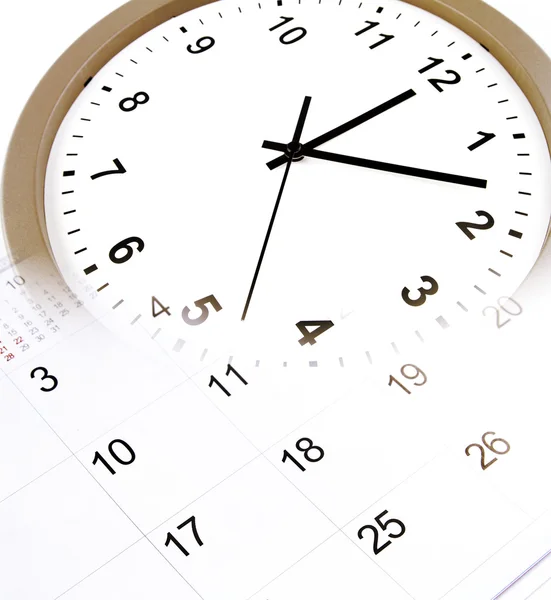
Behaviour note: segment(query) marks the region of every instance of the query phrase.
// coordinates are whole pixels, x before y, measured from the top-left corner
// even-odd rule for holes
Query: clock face
[[[69,282],[83,281],[97,298],[95,311],[118,311],[121,321],[135,323],[198,356],[228,353],[278,364],[319,359],[338,361],[395,350],[430,338],[481,309],[492,299],[512,294],[535,263],[546,236],[550,216],[551,176],[548,148],[538,119],[520,88],[487,50],[450,24],[405,2],[351,4],[307,2],[240,5],[232,1],[199,8],[151,30],[110,61],[89,83],[61,125],[48,164],[45,193],[47,232],[57,263]]]

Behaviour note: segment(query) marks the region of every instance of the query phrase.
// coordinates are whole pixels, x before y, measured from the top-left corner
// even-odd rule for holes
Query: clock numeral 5
[[[406,533],[406,528],[403,522],[397,519],[392,518],[382,521],[382,520],[388,513],[387,509],[374,518],[381,531],[385,532],[390,525],[397,525],[399,529],[399,533],[387,533],[387,537],[394,539],[402,537]],[[377,555],[392,544],[392,540],[389,540],[381,546],[378,545],[379,541],[379,530],[372,525],[364,525],[358,532],[358,537],[360,540],[364,539],[364,532],[368,530],[372,532],[374,537],[373,546],[373,551],[374,555]]]
[[[190,318],[191,309],[186,306],[182,312],[182,318],[188,325],[197,326],[205,322],[209,316],[209,310],[206,304],[211,304],[217,313],[222,309],[222,307],[213,294],[194,302],[195,306],[201,309],[201,314],[196,318]]]
[[[419,296],[418,298],[411,298],[409,288],[404,287],[402,291],[402,298],[407,304],[413,307],[418,307],[424,305],[427,299],[427,296],[435,295],[439,290],[439,286],[436,280],[429,276],[423,276],[420,280],[431,285],[428,289],[422,287],[417,289]]]
[[[287,45],[294,43],[302,39],[306,36],[307,32],[306,28],[300,27],[295,27],[281,34],[279,38],[280,42]],[[269,31],[273,31],[278,28],[286,25],[295,19],[292,17],[287,17],[281,16],[282,22],[270,28]]]

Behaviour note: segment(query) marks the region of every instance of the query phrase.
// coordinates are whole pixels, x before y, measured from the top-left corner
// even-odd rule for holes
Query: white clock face
[[[219,2],[177,17],[144,35],[109,62],[89,83],[61,125],[48,164],[45,199],[48,236],[62,274],[75,286],[81,281],[97,291],[96,310],[110,311],[204,357],[226,351],[280,364],[295,360],[345,360],[354,354],[363,357],[425,339],[481,310],[489,300],[511,294],[525,278],[539,255],[548,229],[551,201],[551,172],[547,145],[536,115],[519,87],[487,50],[447,22],[404,2],[320,3],[310,0],[291,4],[285,0],[278,4]],[[292,140],[299,121],[301,147],[292,160],[281,152]]]

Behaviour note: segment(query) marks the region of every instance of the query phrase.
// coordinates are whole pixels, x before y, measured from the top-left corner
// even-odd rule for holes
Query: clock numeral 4
[[[288,45],[296,42],[302,39],[306,36],[307,32],[306,28],[300,27],[295,27],[285,32],[280,35],[279,40],[282,43]],[[287,17],[281,16],[282,21],[276,25],[270,28],[269,31],[273,31],[277,29],[286,25],[294,20],[294,17]]]
[[[231,364],[228,364],[226,372],[226,376],[230,376],[232,374],[239,379],[240,382],[244,385],[248,385],[248,382],[241,376],[237,370],[233,368]],[[230,397],[231,393],[220,383],[220,381],[213,376],[211,376],[208,388],[212,388],[213,385],[216,385],[219,389],[223,391],[226,396]]]
[[[397,519],[390,518],[385,521],[382,520],[389,512],[386,510],[375,517],[375,521],[380,530],[384,532],[392,525],[396,525],[399,529],[394,533],[388,532],[387,535],[390,539],[385,543],[379,546],[379,529],[372,525],[366,525],[360,528],[357,535],[360,540],[364,539],[366,531],[371,531],[373,534],[373,551],[374,555],[378,555],[392,544],[392,539],[396,539],[402,537],[406,531],[406,527],[403,522]]]
[[[469,445],[465,450],[466,455],[470,457],[470,452],[472,448],[476,448],[480,450],[481,458],[480,462],[482,470],[485,470],[497,462],[498,458],[497,456],[488,462],[486,462],[486,454],[485,449],[497,455],[505,455],[510,451],[511,447],[508,441],[502,438],[495,438],[490,442],[487,441],[487,436],[492,435],[496,435],[495,432],[485,432],[482,438],[483,447],[478,443]],[[500,450],[500,445],[502,446]]]
[[[400,372],[404,378],[414,382],[414,385],[419,387],[425,385],[427,381],[427,377],[423,370],[413,364],[407,364],[402,366]],[[388,386],[392,386],[393,383],[395,383],[404,391],[408,394],[411,394],[411,391],[397,379],[392,375],[390,375]],[[423,377],[421,382],[414,381],[419,378],[419,377]],[[407,369],[413,369],[413,375],[410,370],[409,374]]]
[[[307,344],[313,345],[317,343],[316,338],[334,326],[333,321],[301,321],[295,325],[304,336],[299,340],[299,344],[303,346]],[[314,328],[313,330],[308,328]]]
[[[197,528],[196,519],[194,515],[176,527],[179,530],[181,530],[188,525],[191,525],[192,532],[195,540],[198,546],[203,546],[203,542],[200,537]],[[165,542],[165,546],[168,547],[170,543],[173,543],[186,557],[190,555],[189,551],[184,547],[172,533],[168,532],[167,537]]]
[[[324,450],[319,446],[314,445],[314,442],[309,438],[302,438],[297,441],[295,446],[297,450],[304,454],[304,459],[311,463],[316,463],[320,461],[324,458],[325,454]],[[303,472],[307,469],[291,454],[286,450],[284,449],[282,461],[284,463],[288,460],[294,464],[297,468]]]

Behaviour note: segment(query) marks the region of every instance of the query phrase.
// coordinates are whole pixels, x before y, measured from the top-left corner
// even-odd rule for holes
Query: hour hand
[[[300,149],[299,154],[313,158],[357,166],[387,172],[450,183],[484,189],[487,188],[488,180],[471,177],[412,167],[385,162],[322,151],[315,149],[309,148],[305,145]],[[262,147],[269,149],[285,152],[287,148],[285,144],[268,141],[264,141]]]

